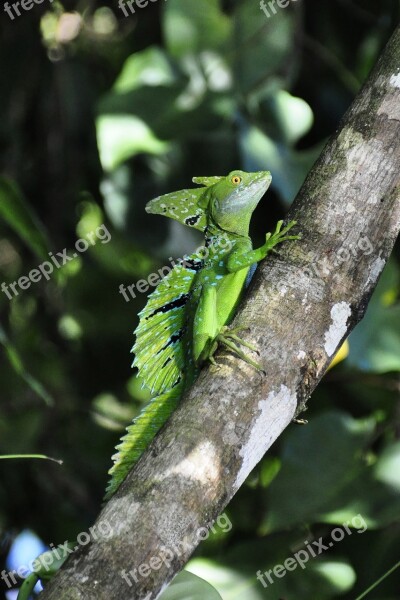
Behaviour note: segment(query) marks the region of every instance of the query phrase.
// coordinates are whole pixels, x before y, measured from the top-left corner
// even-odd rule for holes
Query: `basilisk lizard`
[[[203,363],[208,360],[215,363],[213,356],[219,344],[223,344],[244,360],[258,369],[262,368],[244,353],[240,346],[256,349],[238,336],[238,330],[227,328],[257,264],[278,244],[299,237],[287,234],[295,224],[294,220],[282,229],[283,222],[279,220],[274,234],[266,233],[266,241],[259,249],[253,249],[249,233],[249,226],[252,213],[271,183],[271,174],[267,171],[249,173],[237,170],[224,177],[195,177],[192,181],[204,187],[183,190],[158,197],[150,201],[145,208],[148,213],[164,215],[203,232],[205,236],[205,245],[202,251],[192,255],[174,266],[173,270],[160,282],[140,314],[140,321],[136,331],[136,340],[132,350],[135,355],[133,365],[137,367],[143,383],[151,390],[152,400],[128,428],[113,458],[114,463],[109,472],[111,478],[106,491],[106,501],[113,495],[155,435],[174,410],[181,396],[195,380]]]

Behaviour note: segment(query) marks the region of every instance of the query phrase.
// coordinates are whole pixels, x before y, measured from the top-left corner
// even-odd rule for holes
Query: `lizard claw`
[[[231,330],[225,327],[222,331],[217,337],[217,341],[232,351],[243,360],[258,370],[265,374],[265,372],[260,364],[254,361],[241,350],[237,344],[244,346],[255,352],[259,355],[258,349],[253,345],[245,341],[240,338]]]
[[[215,359],[211,354],[208,358],[209,362],[215,367],[218,369],[220,369],[221,368],[219,364],[218,364]]]

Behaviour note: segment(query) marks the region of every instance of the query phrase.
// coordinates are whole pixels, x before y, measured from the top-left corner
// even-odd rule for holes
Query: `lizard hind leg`
[[[242,351],[237,344],[239,344],[248,348],[253,351],[258,352],[257,348],[253,345],[243,340],[235,334],[236,332],[247,328],[245,327],[234,328],[230,330],[227,326],[224,326],[216,338],[217,344],[213,347],[214,353],[219,343],[220,344],[228,348],[244,361],[265,374],[263,367],[258,363],[250,358],[247,354]]]

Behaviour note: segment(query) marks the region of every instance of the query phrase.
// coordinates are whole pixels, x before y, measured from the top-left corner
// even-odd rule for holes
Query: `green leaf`
[[[288,145],[295,145],[303,136],[309,132],[313,124],[314,118],[312,110],[308,103],[302,99],[294,96],[285,90],[278,89],[271,96],[268,102],[267,102],[271,116],[277,125],[278,139]]]
[[[98,103],[97,112],[103,117],[117,116],[121,118],[132,116],[147,127],[147,138],[140,139],[146,132],[138,131],[139,138],[125,156],[125,148],[122,156],[124,160],[140,151],[154,153],[167,149],[171,146],[154,146],[155,141],[184,139],[189,137],[197,130],[213,132],[233,117],[235,107],[232,95],[221,91],[218,87],[213,91],[208,90],[203,70],[208,72],[211,80],[213,75],[219,81],[230,76],[224,70],[220,60],[207,54],[202,57],[202,68],[193,57],[183,65],[187,75],[177,70],[174,74],[163,52],[156,47],[131,55],[124,65],[122,74],[109,93],[105,94]],[[103,166],[109,168],[107,140],[100,147]],[[122,161],[118,158],[111,163],[113,168]],[[153,136],[152,145],[148,149],[149,135]],[[118,139],[112,142],[113,147],[118,143]],[[128,149],[134,141],[129,139]],[[125,146],[122,135],[121,147]]]
[[[167,47],[171,55],[175,57],[182,57],[205,50],[219,49],[227,43],[231,32],[231,20],[222,12],[220,0],[205,0],[201,2],[189,2],[185,0],[168,0],[164,11],[163,28]]]
[[[363,455],[375,427],[374,418],[356,420],[344,412],[330,411],[310,421],[308,425],[292,428],[285,437],[282,455],[282,468],[265,492],[267,509],[259,532],[264,534],[296,525],[317,522],[341,525],[348,523],[351,528],[360,530],[388,525],[396,520],[400,511],[399,476],[391,471],[399,462],[399,448],[390,444],[373,465],[367,465]]]
[[[199,558],[191,560],[186,568],[207,580],[218,590],[224,600],[276,600],[282,598],[318,598],[318,600],[329,600],[350,590],[354,585],[356,578],[354,570],[347,561],[329,557],[319,558],[310,556],[301,568],[301,561],[297,562],[293,555],[302,547],[302,534],[274,536],[263,540],[255,540],[237,545],[232,551],[225,554],[221,562]],[[294,569],[285,571],[284,563],[290,557],[295,565]],[[273,570],[280,567],[280,577],[276,576]],[[264,575],[267,571],[270,575],[271,581]]]
[[[240,146],[244,164],[246,170],[255,171],[269,169],[272,174],[272,187],[276,189],[288,205],[292,202],[304,181],[308,173],[321,151],[322,145],[318,145],[310,150],[300,151],[293,150],[283,142],[276,142],[255,126],[243,127],[240,138]],[[293,140],[300,132],[300,128],[286,131]]]
[[[43,226],[24,198],[20,190],[16,184],[10,180],[0,176],[0,217],[17,233],[39,258],[48,260],[49,244]]]
[[[307,425],[292,427],[285,439],[283,451],[281,456],[282,464],[281,470],[266,491],[268,509],[261,530],[265,533],[324,517],[323,520],[331,522],[341,521],[342,515],[329,519],[328,506],[340,506],[340,493],[345,485],[364,470],[364,465],[358,457],[375,428],[373,419],[356,420],[345,413],[332,411],[315,418]],[[355,505],[359,497],[354,489],[353,515],[360,511]]]
[[[48,406],[52,406],[54,403],[52,398],[40,382],[33,377],[25,368],[23,361],[18,351],[9,340],[1,324],[0,325],[0,343],[4,348],[9,361],[15,371],[28,385],[37,395],[43,399]]]
[[[165,592],[160,596],[160,600],[223,600],[217,590],[204,580],[190,572],[184,571],[176,576]]]
[[[170,62],[166,54],[159,48],[154,45],[142,51],[135,53],[128,57],[123,66],[120,74],[114,84],[113,89],[114,92],[121,94],[142,86],[167,86],[173,84],[176,78]]]
[[[365,371],[376,373],[383,373],[391,371],[400,371],[400,304],[395,305],[391,303],[400,290],[400,271],[393,259],[386,266],[369,304],[365,317],[349,337],[350,353],[347,360],[349,365]],[[371,245],[371,252],[374,250]]]
[[[400,441],[394,444],[385,448],[380,456],[378,461],[374,468],[376,479],[388,485],[395,491],[400,492]]]
[[[168,144],[157,139],[145,122],[135,116],[119,115],[106,116],[97,117],[96,124],[98,145],[99,149],[101,162],[104,170],[109,171],[114,169],[124,161],[140,153],[145,152],[151,154],[163,154],[168,148]]]
[[[288,63],[291,69],[296,69],[299,58],[298,54],[293,48],[295,37],[295,20],[292,10],[281,10],[271,19],[267,19],[260,9],[259,2],[252,0],[237,3],[234,18],[235,26],[234,37],[232,45],[233,49],[231,57],[232,66],[238,86],[242,92],[246,94],[263,86],[275,75],[282,72],[288,72]]]
[[[282,464],[280,459],[276,457],[272,457],[266,456],[262,461],[260,467],[260,485],[265,488],[267,488],[280,471]]]

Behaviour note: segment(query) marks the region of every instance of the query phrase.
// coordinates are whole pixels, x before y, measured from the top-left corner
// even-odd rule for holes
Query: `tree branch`
[[[363,89],[346,115],[337,134],[331,139],[303,186],[288,216],[297,220],[303,240],[285,244],[281,252],[260,265],[250,290],[235,319],[235,325],[249,325],[246,339],[258,346],[266,375],[259,374],[242,361],[225,352],[219,354],[220,369],[204,368],[198,380],[117,493],[105,507],[98,518],[96,531],[112,531],[78,550],[41,595],[44,600],[154,599],[170,580],[185,564],[200,540],[202,527],[209,525],[221,512],[274,441],[299,412],[320,380],[339,346],[364,314],[371,294],[392,249],[400,228],[400,33],[398,28]],[[132,571],[131,588],[120,573]]]

